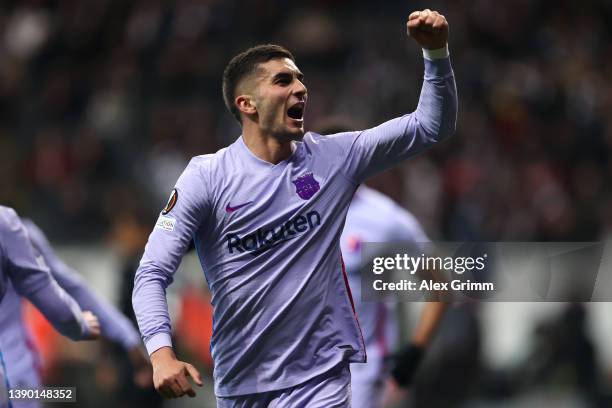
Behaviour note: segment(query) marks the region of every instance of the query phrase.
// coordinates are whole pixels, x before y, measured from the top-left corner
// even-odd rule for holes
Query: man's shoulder
[[[19,217],[14,209],[12,208],[0,205],[0,229],[5,230],[16,230],[20,228],[21,224]]]
[[[359,132],[346,132],[324,135],[310,131],[303,136],[302,143],[308,152],[315,152],[319,155],[328,155],[337,158],[344,153],[348,151],[350,145],[356,137]]]
[[[389,197],[374,189],[364,186],[358,188],[357,197],[362,205],[359,207],[365,216],[371,217],[373,213],[378,214],[381,222],[386,223],[393,229],[402,229],[413,232],[422,230],[422,226],[412,212],[402,206]]]
[[[12,208],[0,205],[0,255],[3,259],[6,255],[5,251],[7,243],[13,240],[15,236],[23,227],[20,219],[16,211]]]
[[[378,211],[385,213],[392,212],[408,212],[404,208],[400,206],[390,197],[374,189],[362,185],[357,192],[356,197],[363,202],[365,207],[375,209]]]
[[[312,131],[308,131],[303,138],[303,142],[309,144],[316,144],[314,145],[325,144],[340,143],[340,141],[348,137],[357,135],[360,131],[352,131],[329,134],[324,135]]]
[[[209,154],[205,154],[192,157],[187,167],[201,172],[209,171],[219,165],[226,157],[228,153],[228,147],[226,147],[221,149],[214,153]]]

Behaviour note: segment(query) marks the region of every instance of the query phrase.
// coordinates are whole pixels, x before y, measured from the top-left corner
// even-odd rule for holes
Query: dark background
[[[222,103],[220,84],[223,67],[234,54],[259,42],[278,42],[293,51],[305,76],[310,96],[306,124],[311,127],[329,116],[347,116],[356,128],[368,127],[415,109],[421,83],[422,61],[418,47],[405,34],[405,18],[411,11],[427,6],[438,9],[450,21],[450,48],[461,99],[457,134],[453,139],[401,168],[382,188],[420,217],[433,237],[448,239],[518,240],[599,240],[612,224],[610,152],[612,148],[612,86],[608,78],[612,70],[611,1],[467,1],[425,2],[218,0],[192,1],[4,1],[0,7],[0,201],[36,219],[53,238],[66,241],[99,240],[116,218],[130,214],[152,220],[165,203],[171,187],[191,156],[214,152],[232,142],[241,133]]]
[[[282,44],[294,52],[310,93],[305,126],[312,130],[331,118],[347,121],[355,128],[366,128],[415,109],[423,73],[421,50],[405,33],[405,22],[410,12],[428,7],[444,13],[450,24],[450,48],[459,94],[458,128],[454,138],[370,182],[416,214],[432,239],[451,241],[592,241],[605,239],[612,227],[612,81],[612,2],[607,0],[422,1],[154,0],[37,0],[21,1],[1,0],[0,5],[0,202],[35,220],[55,244],[90,257],[81,265],[85,275],[101,283],[128,315],[131,278],[152,225],[189,158],[225,147],[240,135],[240,128],[224,107],[221,94],[221,74],[230,57],[250,46],[269,42]],[[607,304],[558,304],[540,319],[544,304],[532,307],[492,305],[464,305],[451,311],[414,392],[413,406],[458,406],[469,400],[472,406],[557,406],[610,406],[609,328],[598,326],[610,314]],[[111,363],[105,348],[68,344],[63,349],[73,354],[51,372],[51,382],[79,385],[83,397],[79,406],[137,406],[147,399],[127,389],[122,357]],[[488,349],[486,333],[519,335],[523,350],[498,367],[490,364],[505,346]],[[121,258],[107,276],[97,272],[107,264],[90,261],[107,259],[108,243]],[[172,406],[189,406],[182,400]],[[525,334],[515,327],[530,328]]]

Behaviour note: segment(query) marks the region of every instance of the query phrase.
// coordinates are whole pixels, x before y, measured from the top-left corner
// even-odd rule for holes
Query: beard
[[[291,125],[287,123],[289,119],[287,117],[283,116],[282,122],[273,118],[260,118],[260,127],[263,132],[269,134],[280,142],[285,141],[301,141],[305,133],[303,127],[299,128]]]

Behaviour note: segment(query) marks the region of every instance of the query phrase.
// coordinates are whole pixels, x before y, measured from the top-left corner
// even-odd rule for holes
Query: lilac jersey
[[[6,373],[2,351],[0,349],[0,408],[5,408],[9,406],[9,400],[8,395],[9,385]]]
[[[81,339],[89,333],[79,306],[57,283],[52,277],[42,257],[32,245],[27,232],[21,221],[14,210],[0,205],[0,301],[6,292],[9,281],[20,295],[25,297],[29,300],[41,311],[54,327],[64,335],[75,340]]]
[[[414,216],[386,196],[374,190],[362,186],[357,191],[349,208],[344,229],[340,241],[351,288],[355,296],[355,306],[363,332],[368,358],[367,365],[352,366],[353,407],[377,407],[381,401],[382,391],[384,387],[384,357],[396,348],[397,331],[396,304],[389,302],[361,302],[361,271],[362,265],[361,250],[363,242],[394,242],[414,245],[417,248],[424,249],[422,243],[430,241]]]
[[[367,130],[326,136],[308,132],[300,142],[295,142],[292,156],[276,165],[260,160],[249,151],[242,138],[215,154],[193,158],[180,178],[148,241],[143,258],[136,273],[133,303],[140,328],[149,353],[171,344],[169,320],[165,292],[182,257],[193,238],[212,296],[214,319],[211,353],[215,364],[214,376],[216,396],[233,396],[271,391],[295,386],[329,370],[343,361],[365,362],[365,350],[342,265],[339,240],[350,201],[358,185],[369,176],[416,154],[453,133],[456,119],[457,104],[455,84],[449,58],[425,62],[425,79],[416,111]]]
[[[411,213],[397,204],[390,198],[372,189],[363,186],[358,189],[349,208],[344,229],[341,238],[341,248],[351,288],[355,296],[355,306],[363,332],[368,354],[370,356],[370,347],[376,347],[386,350],[392,351],[395,346],[394,336],[388,336],[381,329],[381,323],[389,318],[394,323],[393,316],[388,316],[386,311],[393,313],[392,302],[360,302],[361,285],[360,274],[362,265],[361,246],[363,242],[394,242],[414,245],[418,248],[424,249],[423,243],[427,243],[429,239],[416,219]]]
[[[31,220],[22,219],[23,223],[27,230],[31,242],[34,247],[42,256],[49,268],[53,277],[66,292],[74,298],[82,309],[92,311],[99,319],[102,336],[119,344],[128,349],[138,345],[140,341],[138,334],[132,323],[111,305],[92,291],[80,275],[58,258],[44,234]],[[0,344],[4,345],[3,349],[6,367],[9,374],[9,381],[13,386],[32,387],[38,386],[40,382],[38,372],[39,361],[27,329],[22,319],[15,316],[21,316],[21,299],[10,284],[0,310]]]
[[[83,337],[89,332],[82,316],[81,310],[74,300],[62,290],[51,276],[41,256],[31,244],[26,230],[15,211],[7,207],[0,206],[0,310],[4,311],[10,304],[5,302],[5,297],[9,284],[13,285],[18,293],[31,301],[62,334],[75,340]],[[9,357],[5,349],[10,347],[11,338],[5,338],[5,325],[10,325],[14,319],[20,319],[19,315],[5,316],[0,321],[0,350],[3,354],[3,362]],[[9,383],[4,368],[0,380],[0,388]]]
[[[8,395],[9,385],[8,381],[6,377],[4,365],[4,359],[2,356],[2,350],[0,350],[0,408],[4,408],[9,406],[9,400]]]

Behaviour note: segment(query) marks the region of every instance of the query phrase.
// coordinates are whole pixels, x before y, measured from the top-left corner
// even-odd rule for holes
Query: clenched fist
[[[429,49],[437,49],[445,47],[447,43],[449,27],[445,17],[436,11],[426,9],[421,11],[416,11],[410,14],[407,24],[407,31],[409,36],[413,38],[422,48]]]
[[[153,382],[156,389],[161,395],[167,398],[177,398],[187,394],[190,398],[197,396],[188,379],[189,376],[199,386],[203,385],[200,374],[195,367],[188,363],[179,361],[170,347],[163,347],[151,354],[151,360],[153,367]]]

